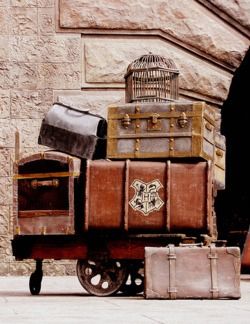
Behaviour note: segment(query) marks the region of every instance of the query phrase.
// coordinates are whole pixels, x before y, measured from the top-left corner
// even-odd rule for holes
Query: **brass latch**
[[[159,119],[160,115],[157,113],[153,113],[150,117],[152,118],[148,120],[148,130],[154,131],[154,130],[156,131],[161,130],[161,120]]]
[[[187,127],[188,123],[188,119],[185,112],[182,112],[180,117],[179,117],[177,121],[179,126],[179,127],[183,128]]]
[[[223,151],[218,149],[216,151],[216,155],[219,157],[223,157]]]
[[[125,114],[122,120],[122,124],[124,128],[128,128],[131,123],[131,119],[129,115],[127,114]]]

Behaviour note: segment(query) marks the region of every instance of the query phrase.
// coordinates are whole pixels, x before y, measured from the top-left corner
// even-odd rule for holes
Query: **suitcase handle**
[[[46,180],[42,180],[40,181],[35,179],[31,181],[31,186],[33,189],[37,189],[39,187],[53,187],[57,188],[59,185],[59,181],[58,179]]]

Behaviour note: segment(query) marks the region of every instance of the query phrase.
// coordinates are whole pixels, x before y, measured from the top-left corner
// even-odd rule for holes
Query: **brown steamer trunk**
[[[119,159],[133,158],[188,157],[202,158],[208,160],[214,160],[214,146],[216,126],[216,111],[205,105],[205,102],[186,102],[177,101],[166,103],[149,103],[127,104],[108,107],[108,132],[107,157]]]
[[[240,298],[240,251],[238,247],[221,247],[217,248],[213,246],[207,247],[179,247],[170,246],[161,248],[149,247],[145,247],[145,298],[158,299],[175,299],[194,298],[207,299],[230,298],[236,299]]]
[[[212,185],[211,166],[209,162],[190,163],[182,164],[167,162],[128,161],[88,161],[87,165],[86,186],[85,225],[85,230],[94,229],[113,229],[131,231],[129,230],[148,232],[163,232],[180,233],[180,231],[212,234],[213,230],[212,207],[213,202],[212,193]]]
[[[58,152],[48,151],[49,152],[38,153],[19,160],[14,165],[14,200],[13,204],[14,224],[14,234],[18,235],[57,234],[70,234],[74,233],[74,184],[80,173],[80,160],[63,153]]]

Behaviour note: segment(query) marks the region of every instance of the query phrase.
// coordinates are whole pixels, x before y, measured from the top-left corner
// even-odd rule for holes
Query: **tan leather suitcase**
[[[144,161],[92,161],[87,162],[86,179],[85,218],[84,230],[95,229],[113,229],[129,231],[152,232],[190,233],[207,234],[213,235],[214,226],[212,186],[212,173],[211,164],[207,162],[189,163],[154,162]]]
[[[14,164],[13,205],[14,225],[15,235],[29,235],[52,234],[71,234],[75,232],[74,223],[74,187],[80,173],[80,159],[59,152],[49,151],[47,152],[37,153],[21,159]]]
[[[240,298],[240,249],[237,247],[214,247],[216,246],[202,247],[193,246],[185,247],[179,247],[170,246],[166,247],[145,247],[145,298],[152,299],[183,299],[187,298],[198,299],[210,299],[229,298],[236,299]]]
[[[108,130],[107,157],[113,159],[138,158],[150,158],[189,157],[202,158],[206,160],[214,160],[214,140],[216,128],[216,124],[217,112],[203,102],[188,102],[176,101],[167,103],[135,103],[113,106],[108,107]]]

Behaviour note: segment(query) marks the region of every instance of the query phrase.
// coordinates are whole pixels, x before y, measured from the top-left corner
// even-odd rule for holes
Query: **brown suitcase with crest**
[[[21,159],[14,164],[14,182],[13,186],[14,190],[13,194],[14,198],[13,205],[14,222],[15,234],[20,235],[58,234],[71,234],[75,232],[74,223],[74,187],[80,173],[80,159],[58,152],[48,151],[31,155]]]
[[[175,247],[171,245],[167,247],[145,247],[145,298],[152,299],[183,299],[187,298],[198,299],[210,299],[229,298],[236,299],[240,298],[240,249],[237,247],[217,247],[213,246],[203,247],[192,246],[186,247]]]
[[[157,232],[186,233],[213,234],[214,228],[212,186],[212,175],[211,164],[207,162],[189,163],[182,163],[138,161],[92,161],[87,162],[86,183],[85,214],[85,230],[94,229],[112,229],[130,231]]]
[[[217,114],[215,110],[205,104],[205,102],[186,102],[177,101],[165,103],[134,103],[108,107],[108,132],[107,157],[113,159],[136,158],[159,158],[192,157],[210,160],[214,160],[214,151],[216,124]]]

